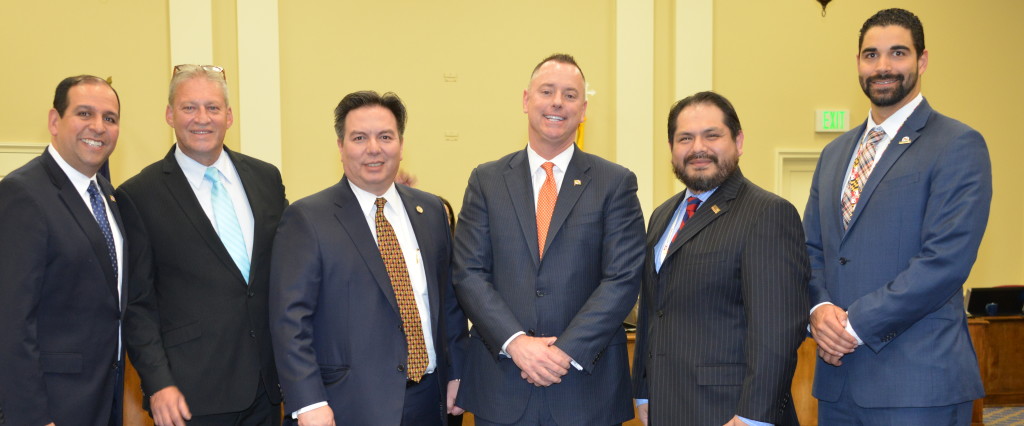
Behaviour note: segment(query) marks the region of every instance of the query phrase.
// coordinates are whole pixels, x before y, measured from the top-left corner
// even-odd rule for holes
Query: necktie
[[[691,218],[701,203],[701,200],[696,197],[692,196],[687,198],[686,205],[686,212],[682,219],[679,227],[674,235],[673,234],[672,242],[674,242],[682,230],[689,218]]]
[[[229,254],[241,272],[246,282],[249,280],[250,262],[246,245],[230,195],[220,179],[220,172],[214,167],[207,167],[204,177],[211,182],[211,202],[218,235]]]
[[[881,126],[872,129],[865,138],[858,149],[858,152],[851,169],[850,178],[842,195],[842,215],[844,230],[848,228],[851,219],[864,185],[873,169],[877,143],[884,138],[885,133]]]
[[[557,193],[555,181],[553,174],[553,168],[554,164],[551,162],[544,162],[542,167],[546,173],[546,178],[539,191],[536,211],[539,257],[543,258],[545,243],[548,232],[551,219],[557,199]]]
[[[398,305],[407,342],[408,354],[406,373],[408,379],[413,381],[418,382],[426,372],[429,362],[423,332],[423,328],[410,280],[409,274],[405,259],[396,235],[391,225],[384,216],[384,207],[387,201],[385,198],[377,198],[375,204],[377,208],[375,218],[378,246],[388,274]]]
[[[116,248],[107,215],[105,206],[95,181],[91,181],[87,191],[90,196],[91,205],[94,216],[99,225],[104,237],[108,250],[108,255],[116,278],[118,274],[118,265]]]

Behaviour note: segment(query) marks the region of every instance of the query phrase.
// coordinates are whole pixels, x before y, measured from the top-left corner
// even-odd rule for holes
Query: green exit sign
[[[849,110],[840,110],[818,109],[816,112],[816,132],[844,132],[850,129],[850,114]]]

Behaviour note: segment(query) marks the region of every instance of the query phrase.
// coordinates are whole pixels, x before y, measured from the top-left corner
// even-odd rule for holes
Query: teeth
[[[103,146],[103,142],[97,140],[91,139],[87,139],[83,138],[82,141],[88,145],[95,147],[101,147]]]
[[[545,115],[544,117],[550,120],[555,121],[564,121],[565,118],[564,117],[549,115]]]
[[[369,163],[368,166],[371,167],[375,167],[382,166],[383,164],[383,162],[377,162],[373,163]]]

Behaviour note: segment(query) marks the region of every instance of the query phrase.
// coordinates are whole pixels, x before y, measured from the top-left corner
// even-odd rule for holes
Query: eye
[[[185,112],[193,112],[195,109],[195,107],[190,105],[186,105],[181,107],[181,110]]]
[[[876,53],[874,52],[867,52],[862,56],[866,59],[872,59],[876,57]]]
[[[351,138],[352,141],[362,141],[364,140],[364,136],[362,135],[356,135]]]
[[[713,141],[718,139],[721,135],[720,134],[712,133],[713,134],[708,134],[705,138],[705,139]]]
[[[105,121],[111,124],[117,124],[117,118],[110,116],[104,118]]]
[[[545,95],[549,95],[553,92],[550,90],[546,89],[542,89],[540,92],[541,94]]]
[[[566,97],[568,99],[576,99],[577,97],[577,95],[575,94],[567,94]]]
[[[77,116],[84,118],[87,118],[91,116],[92,115],[91,112],[82,110],[84,111],[81,111],[77,112]]]
[[[895,51],[893,53],[894,56],[905,56],[906,54],[906,52],[899,50]]]
[[[207,108],[207,110],[212,112],[216,112],[220,110],[220,107],[216,106],[211,106]]]

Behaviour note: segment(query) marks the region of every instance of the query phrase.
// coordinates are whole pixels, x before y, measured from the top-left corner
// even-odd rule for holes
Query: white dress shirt
[[[221,173],[222,183],[230,196],[244,239],[249,259],[252,259],[254,232],[254,217],[245,190],[235,167],[227,154],[223,150],[218,158],[212,165]],[[204,178],[208,167],[185,155],[176,145],[174,154],[176,161],[183,172],[207,217],[216,231],[217,225],[212,206],[212,183]]]

